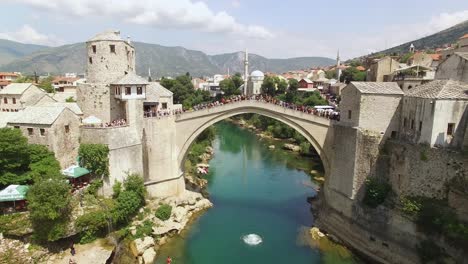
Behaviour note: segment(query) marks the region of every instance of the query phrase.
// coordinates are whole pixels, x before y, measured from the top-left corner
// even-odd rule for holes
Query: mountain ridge
[[[189,72],[194,76],[203,76],[227,73],[228,69],[231,73],[238,72],[243,72],[244,67],[243,58],[243,52],[238,52],[210,55],[200,51],[188,49],[180,46],[170,47],[160,45],[141,42],[133,42],[136,50],[136,70],[138,74],[145,76],[150,67],[154,77],[175,76]],[[55,74],[62,74],[66,72],[71,72],[84,73],[86,64],[86,51],[84,42],[70,44],[57,47],[48,47],[25,55],[10,62],[2,65],[0,62],[0,71],[17,71],[27,73],[31,73],[36,72],[40,74],[50,73]],[[255,70],[268,71],[280,73],[290,70],[298,70],[311,67],[332,65],[336,62],[332,59],[324,57],[302,57],[286,59],[271,59],[255,54],[249,54],[250,70]]]

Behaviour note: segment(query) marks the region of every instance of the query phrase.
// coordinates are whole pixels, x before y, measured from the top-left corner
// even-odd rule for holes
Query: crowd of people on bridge
[[[200,111],[200,110],[209,109],[228,104],[231,104],[243,101],[255,101],[264,103],[273,104],[285,108],[300,112],[314,115],[333,120],[339,120],[340,116],[340,113],[332,108],[319,108],[307,106],[299,105],[282,101],[277,99],[277,98],[265,95],[254,95],[250,96],[240,95],[235,95],[224,99],[224,97],[217,101],[208,103],[204,103],[193,106],[191,109],[165,110],[153,111],[145,112],[144,115],[146,117],[155,117],[159,118],[177,115],[187,112]]]

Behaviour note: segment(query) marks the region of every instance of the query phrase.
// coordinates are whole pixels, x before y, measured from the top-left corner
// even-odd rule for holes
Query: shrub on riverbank
[[[109,149],[107,145],[101,144],[81,144],[79,148],[79,155],[81,159],[82,166],[86,168],[91,171],[94,175],[98,176],[107,177],[109,176],[109,158],[108,160]]]
[[[155,216],[161,220],[164,221],[168,220],[170,218],[172,210],[172,206],[171,206],[167,204],[163,204],[159,206],[155,213]]]
[[[363,203],[368,206],[372,208],[376,208],[378,205],[383,204],[391,190],[391,186],[386,182],[379,180],[376,178],[368,178],[365,183],[365,192],[363,200]]]

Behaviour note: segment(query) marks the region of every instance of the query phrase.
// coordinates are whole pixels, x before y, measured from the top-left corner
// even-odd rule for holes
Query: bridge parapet
[[[239,101],[203,109],[189,112],[185,112],[180,114],[176,116],[176,122],[185,121],[191,119],[198,118],[204,116],[215,115],[235,110],[239,110],[241,108],[256,108],[271,112],[290,118],[296,119],[300,119],[304,121],[312,122],[324,126],[329,127],[333,121],[327,117],[314,114],[285,107],[279,105],[266,102],[262,101],[252,100],[242,100],[244,101]]]

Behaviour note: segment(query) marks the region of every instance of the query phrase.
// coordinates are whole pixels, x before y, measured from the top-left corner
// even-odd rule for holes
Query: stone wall
[[[139,132],[132,126],[128,126],[124,127],[104,128],[91,128],[81,127],[81,143],[92,144],[106,144],[109,148],[109,168],[110,176],[105,180],[103,189],[104,195],[110,195],[112,192],[112,186],[117,181],[123,181],[129,173],[137,173],[143,176],[143,148]]]
[[[101,119],[104,123],[108,122],[112,122],[114,120],[122,118],[126,118],[126,109],[125,102],[120,101],[116,99],[113,94],[109,85],[105,84],[79,83],[77,87],[77,102],[81,109],[83,113],[84,118],[93,115]]]
[[[405,143],[391,140],[387,142],[385,148],[385,154],[381,159],[387,159],[388,168],[379,168],[379,173],[388,179],[395,193],[399,196],[404,196],[408,195],[415,196],[424,196],[442,199],[446,199],[448,194],[448,187],[447,183],[454,177],[461,174],[468,175],[468,158],[460,153],[444,149],[429,148],[428,146]]]
[[[459,81],[468,82],[468,65],[467,60],[463,59],[459,55],[452,54],[451,56],[440,64],[436,72],[435,79],[440,80],[450,79]]]
[[[180,131],[176,131],[175,120],[172,116],[160,119],[156,118],[145,118],[143,121],[143,133],[145,169],[145,182],[149,195],[156,197],[166,197],[181,194],[185,189],[185,184],[183,174],[178,165],[178,160],[179,150],[176,143],[176,134]]]

